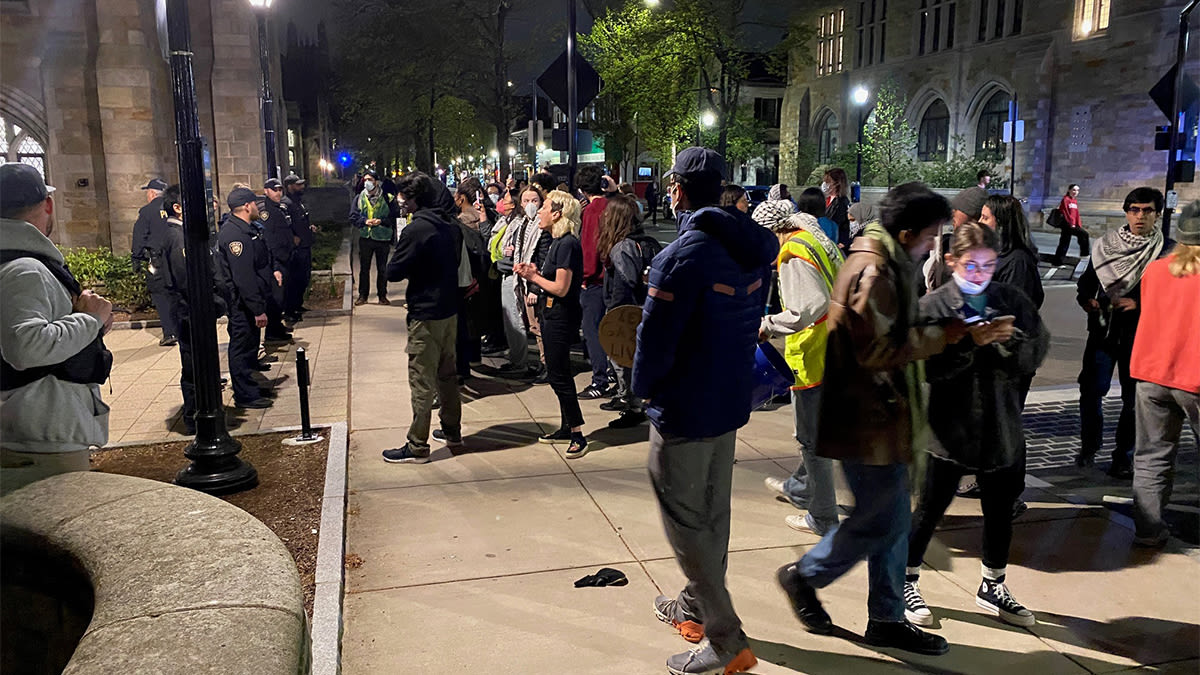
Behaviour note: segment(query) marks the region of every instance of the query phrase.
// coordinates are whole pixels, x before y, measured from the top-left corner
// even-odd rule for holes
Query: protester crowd
[[[828,635],[835,625],[817,595],[865,558],[869,572],[866,644],[931,655],[946,653],[947,640],[918,628],[935,624],[919,586],[920,567],[935,529],[955,496],[979,497],[984,519],[978,607],[1010,624],[1030,627],[1037,619],[1008,589],[1007,565],[1025,477],[1026,443],[1021,411],[1051,338],[1038,313],[1044,297],[1027,215],[1019,200],[986,191],[986,179],[948,200],[920,183],[901,184],[874,206],[853,202],[845,170],[833,168],[794,198],[786,185],[775,185],[753,210],[743,188],[725,183],[725,159],[699,146],[678,153],[665,185],[678,236],[665,247],[645,231],[643,222],[657,219],[657,186],[646,205],[597,167],[580,168],[572,192],[547,172],[501,184],[468,177],[452,187],[419,171],[390,180],[366,170],[348,214],[359,254],[358,303],[390,304],[387,283],[404,281],[412,419],[405,445],[382,452],[388,463],[429,463],[431,436],[453,448],[463,447],[461,384],[481,374],[548,385],[560,403],[561,423],[538,440],[565,445],[572,461],[590,452],[580,399],[601,399],[615,429],[648,424],[650,476],[668,539],[688,582],[678,595],[655,598],[654,614],[699,646],[668,658],[670,673],[742,673],[756,662],[725,584],[736,433],[751,417],[755,352],[781,340],[789,374],[799,460],[792,477],[766,480],[766,488],[798,509],[785,524],[821,536],[820,543],[777,572],[777,581],[799,621],[811,632]],[[1101,402],[1118,372],[1123,405],[1109,475],[1133,481],[1137,545],[1161,546],[1170,536],[1163,519],[1184,419],[1200,429],[1200,313],[1176,311],[1200,298],[1200,230],[1195,219],[1182,221],[1168,240],[1158,225],[1164,197],[1154,188],[1137,188],[1124,199],[1125,224],[1095,241],[1078,285],[1078,304],[1088,314],[1088,340],[1079,377],[1082,436],[1077,464],[1092,465],[1103,440]],[[51,454],[74,457],[108,440],[99,386],[107,377],[102,337],[111,323],[111,304],[77,286],[51,242],[53,191],[36,172],[0,165],[0,278],[7,300],[0,306],[5,460]],[[229,320],[229,365],[235,405],[257,409],[271,404],[256,378],[260,340],[288,340],[284,321],[301,321],[312,229],[302,202],[303,179],[267,180],[262,197],[239,185],[225,196],[230,211],[213,238],[214,294]],[[145,262],[164,321],[164,345],[179,341],[185,421],[195,426],[179,189],[154,180],[146,185],[151,232],[136,231],[134,253]],[[631,365],[609,356],[601,339],[603,319],[630,305],[641,313]],[[31,409],[47,405],[68,412],[73,421],[52,431],[29,423]],[[849,518],[840,518],[834,479],[839,467],[855,499]],[[591,373],[577,391],[570,353],[579,342]],[[1059,208],[1071,227],[1080,229],[1073,185]],[[504,358],[497,369],[482,365],[484,354]]]

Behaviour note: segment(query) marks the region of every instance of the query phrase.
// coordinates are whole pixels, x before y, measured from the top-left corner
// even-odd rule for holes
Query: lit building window
[[[1109,20],[1111,0],[1077,0],[1076,21],[1076,36],[1081,39],[1089,37],[1106,31],[1109,26]]]
[[[842,72],[844,68],[844,38],[843,34],[845,13],[844,9],[838,9],[821,15],[818,28],[818,58],[817,73],[818,77]]]
[[[982,110],[976,130],[976,137],[975,148],[977,156],[1002,158],[1005,153],[1006,145],[1003,141],[1003,125],[1008,120],[1010,95],[1004,92],[997,92],[991,96]]]
[[[297,143],[296,138],[296,133],[294,129],[289,128],[287,131],[287,143],[289,147],[295,147]]]

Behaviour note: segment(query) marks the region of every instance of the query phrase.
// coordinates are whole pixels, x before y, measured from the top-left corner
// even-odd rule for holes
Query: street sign
[[[1007,121],[1003,123],[1002,141],[1005,143],[1013,142],[1012,126],[1013,122]],[[1016,120],[1016,135],[1015,142],[1023,142],[1025,134],[1025,124],[1023,120]]]
[[[1149,92],[1149,95],[1170,122],[1177,67],[1173,67],[1159,80]],[[1180,111],[1186,111],[1192,108],[1200,99],[1200,89],[1194,81],[1186,73],[1183,78],[1183,87],[1180,97]]]
[[[563,111],[567,111],[569,107],[567,91],[567,53],[565,49],[562,54],[549,66],[537,80],[538,87]],[[575,54],[576,72],[576,96],[577,110],[581,110],[594,100],[601,88],[601,80],[594,68],[582,56]]]

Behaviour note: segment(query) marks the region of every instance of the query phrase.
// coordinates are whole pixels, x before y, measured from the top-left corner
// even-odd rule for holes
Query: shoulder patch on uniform
[[[240,256],[243,251],[243,243],[239,241],[229,242],[229,248],[232,254],[236,256]]]
[[[166,219],[167,217],[167,212],[164,208],[164,210],[160,210],[160,215],[162,219]]]

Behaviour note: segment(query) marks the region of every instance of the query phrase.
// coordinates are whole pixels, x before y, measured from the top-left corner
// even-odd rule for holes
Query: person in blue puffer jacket
[[[649,289],[637,338],[632,379],[634,394],[646,400],[646,414],[651,419],[649,472],[658,499],[668,540],[689,583],[676,598],[657,597],[654,610],[659,619],[674,626],[689,642],[709,638],[704,648],[675,655],[666,662],[671,673],[744,672],[756,663],[724,583],[730,523],[730,498],[736,430],[749,422],[755,353],[767,289],[764,279],[780,248],[776,236],[733,207],[718,208],[726,165],[720,154],[695,146],[680,152],[669,175],[671,202],[679,224],[679,237],[655,257],[649,273]]]

